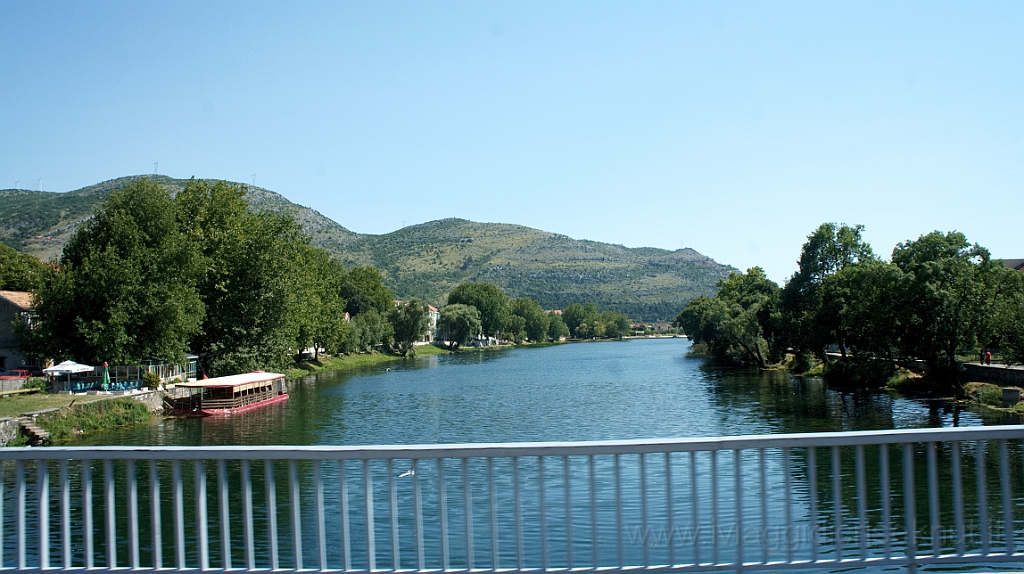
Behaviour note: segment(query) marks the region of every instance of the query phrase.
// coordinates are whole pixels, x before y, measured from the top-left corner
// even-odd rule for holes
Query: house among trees
[[[20,351],[15,325],[19,321],[27,327],[31,319],[33,310],[32,303],[33,295],[29,292],[0,290],[0,371],[15,369],[23,369],[38,371],[41,367],[37,361],[26,356]]]
[[[437,334],[437,327],[440,314],[437,308],[428,304],[428,328],[423,340],[428,343],[436,340]]]
[[[1024,272],[1024,259],[1003,259],[1002,261],[1005,267],[1017,270],[1018,271]]]

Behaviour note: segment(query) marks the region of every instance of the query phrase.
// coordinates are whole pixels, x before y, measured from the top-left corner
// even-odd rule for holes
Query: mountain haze
[[[310,235],[312,243],[329,251],[347,266],[371,265],[381,270],[387,283],[402,298],[419,297],[440,307],[451,288],[463,281],[484,281],[496,284],[512,297],[531,297],[547,308],[562,308],[570,303],[594,301],[600,308],[621,311],[638,320],[654,321],[673,318],[693,296],[715,294],[717,281],[732,270],[689,248],[672,251],[653,248],[634,248],[583,240],[517,225],[446,219],[406,227],[387,234],[375,235],[354,233],[314,210],[293,203],[275,192],[247,185],[246,198],[254,210],[290,215]],[[160,176],[133,176],[115,179],[66,193],[0,189],[0,241],[45,260],[56,258],[79,225],[87,220],[110,192],[145,177],[151,177],[174,193],[184,188],[188,180]]]

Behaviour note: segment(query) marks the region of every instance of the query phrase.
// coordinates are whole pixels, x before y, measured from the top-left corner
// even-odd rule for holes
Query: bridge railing
[[[1024,426],[587,442],[343,447],[65,447],[0,449],[0,569],[234,569],[384,571],[616,570],[641,568],[656,571],[822,568],[827,569],[957,563],[982,564],[1019,563],[1024,556]]]

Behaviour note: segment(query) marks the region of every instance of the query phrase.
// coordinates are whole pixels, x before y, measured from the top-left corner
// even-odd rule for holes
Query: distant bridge
[[[10,570],[127,569],[415,571],[613,571],[641,569],[654,572],[915,566],[930,564],[1020,564],[1024,557],[1024,426],[989,427],[592,442],[344,447],[65,447],[0,449],[0,568]]]

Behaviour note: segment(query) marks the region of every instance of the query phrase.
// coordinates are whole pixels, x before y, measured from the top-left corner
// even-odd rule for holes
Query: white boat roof
[[[199,380],[192,382],[178,383],[175,387],[200,388],[220,388],[235,387],[250,384],[269,381],[285,377],[286,375],[277,373],[267,372],[252,372],[240,374]]]

